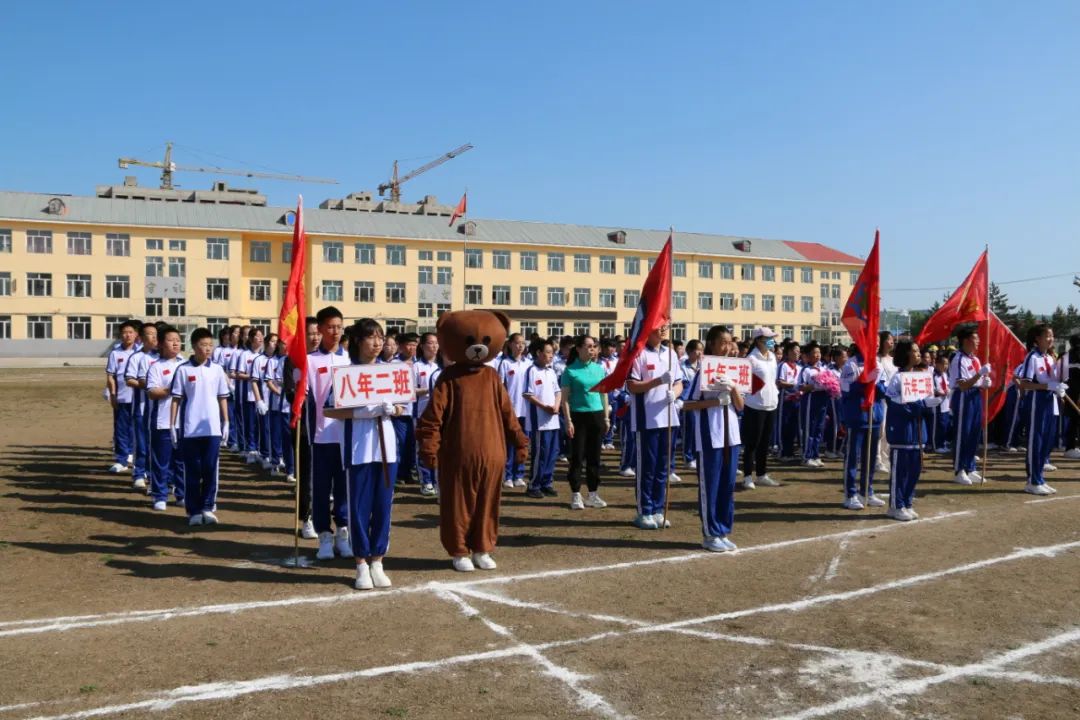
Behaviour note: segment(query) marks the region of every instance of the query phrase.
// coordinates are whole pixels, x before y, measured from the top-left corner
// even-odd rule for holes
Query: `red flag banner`
[[[995,313],[989,312],[989,321],[980,325],[980,340],[987,345],[992,370],[991,377],[992,384],[989,389],[986,419],[988,424],[1004,406],[1007,396],[1007,389],[1014,376],[1015,369],[1024,361],[1027,351],[1025,346]]]
[[[958,325],[965,323],[982,323],[987,320],[989,308],[985,307],[988,295],[988,254],[984,250],[964,281],[942,306],[928,319],[916,340],[920,346],[930,341],[939,341],[947,339]]]
[[[294,369],[299,370],[299,378],[296,382],[290,424],[294,429],[299,419],[306,394],[307,376],[307,350],[304,321],[306,316],[304,279],[306,270],[306,236],[303,223],[303,199],[299,196],[294,225],[290,274],[286,291],[279,316],[279,339],[286,344],[288,356]]]
[[[651,332],[662,327],[671,321],[671,285],[673,236],[670,234],[663,248],[645,281],[630,331],[616,365],[607,377],[590,390],[594,392],[612,392],[625,384],[631,366],[644,347]]]
[[[875,384],[868,381],[877,366],[878,335],[880,320],[880,281],[879,248],[880,232],[875,230],[875,240],[871,251],[843,310],[841,321],[862,354],[864,363],[863,372],[858,380],[866,384],[866,394],[862,406],[864,410],[872,405]]]
[[[451,228],[458,218],[466,215],[467,209],[467,191],[462,197],[452,214],[449,224]]]

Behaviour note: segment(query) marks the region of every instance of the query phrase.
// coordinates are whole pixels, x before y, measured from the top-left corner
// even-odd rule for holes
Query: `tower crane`
[[[473,149],[473,145],[467,143],[451,151],[428,163],[411,171],[401,178],[398,177],[398,161],[394,161],[391,181],[378,185],[379,196],[385,196],[387,190],[390,190],[390,198],[392,202],[401,202],[400,186],[406,182],[448,161],[469,150]]]
[[[331,179],[301,176],[297,175],[222,168],[181,165],[172,162],[172,142],[167,142],[163,161],[146,161],[133,158],[119,158],[118,163],[121,169],[133,166],[161,168],[161,189],[173,189],[172,174],[177,171],[184,172],[200,172],[242,176],[254,178],[261,178],[299,182],[326,184],[337,184],[337,180]]]

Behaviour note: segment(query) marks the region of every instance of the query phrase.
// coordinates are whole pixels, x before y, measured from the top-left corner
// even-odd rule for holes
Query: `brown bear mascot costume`
[[[426,466],[437,471],[440,493],[440,540],[453,560],[453,569],[464,572],[497,567],[490,555],[496,545],[502,481],[509,446],[516,446],[517,462],[525,462],[528,441],[515,416],[508,395],[495,370],[486,365],[505,344],[510,321],[503,313],[479,310],[447,312],[438,319],[437,333],[441,354],[455,364],[445,368],[431,393],[429,403],[418,423],[416,433],[420,458]]]

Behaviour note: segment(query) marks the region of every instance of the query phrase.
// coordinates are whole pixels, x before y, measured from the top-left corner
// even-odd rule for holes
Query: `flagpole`
[[[672,421],[672,402],[667,404],[667,446],[668,450],[665,471],[665,489],[664,521],[659,528],[663,529],[669,525],[668,518],[670,503],[671,485],[670,481],[672,461],[673,442]],[[668,312],[669,342],[668,346],[669,362],[669,373],[674,370],[672,358],[673,350],[673,340],[671,336],[673,305],[673,242],[672,244],[671,260],[669,264],[669,299]],[[669,226],[669,240],[673,238],[673,227]],[[669,386],[669,392],[674,384],[674,376],[672,376],[672,382]]]
[[[304,481],[302,477],[300,461],[300,439],[301,431],[299,418],[298,417],[295,429],[294,458],[294,469],[296,481],[294,491],[294,567],[300,567],[299,554],[299,543],[300,525],[299,521],[300,503],[300,483]],[[290,406],[290,423],[295,410]],[[302,414],[304,400],[301,403],[301,414]]]
[[[984,364],[989,364],[989,354],[991,317],[990,294],[989,251],[988,242],[984,249],[986,256],[986,277],[987,281],[985,314],[986,318],[986,328],[985,337],[980,339],[983,345]],[[988,470],[988,423],[989,401],[989,389],[985,384],[982,390],[984,410],[982,414],[983,426],[983,459],[980,485],[985,484]]]

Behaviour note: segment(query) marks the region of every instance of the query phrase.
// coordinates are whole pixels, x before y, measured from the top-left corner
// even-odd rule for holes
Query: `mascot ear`
[[[508,316],[504,313],[499,311],[491,311],[492,314],[497,318],[504,328],[504,329],[509,334],[510,326],[510,320]]]
[[[450,314],[452,314],[447,312],[439,316],[436,323],[436,331],[440,330]]]

